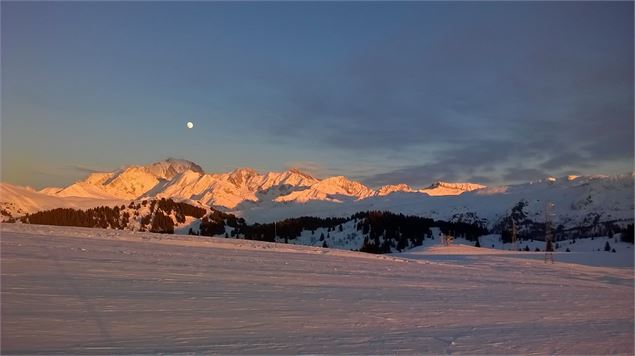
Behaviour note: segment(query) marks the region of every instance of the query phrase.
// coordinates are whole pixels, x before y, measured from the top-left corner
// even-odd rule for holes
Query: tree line
[[[145,200],[139,203],[130,203],[127,209],[125,205],[111,207],[103,206],[84,210],[69,208],[58,208],[24,215],[19,221],[26,223],[48,225],[85,227],[96,228],[129,229],[131,224],[131,218],[139,221],[141,231],[146,231],[162,233],[174,233],[175,223],[184,223],[187,216],[201,218],[207,213],[206,209],[182,202],[175,202],[171,199],[162,198],[158,200]],[[148,207],[149,213],[141,216],[139,212],[144,207]]]
[[[432,238],[431,228],[438,228],[443,234],[478,242],[478,237],[490,232],[479,223],[453,222],[402,214],[397,214],[387,211],[368,211],[355,213],[349,217],[329,217],[325,218],[308,216],[286,219],[273,223],[260,223],[248,224],[243,218],[211,208],[206,209],[183,202],[177,202],[163,198],[130,203],[126,209],[125,205],[110,207],[104,206],[83,210],[67,208],[59,208],[26,215],[19,219],[24,223],[98,228],[129,229],[137,228],[142,231],[173,234],[176,225],[184,223],[187,216],[200,219],[199,229],[195,231],[190,228],[190,234],[209,236],[223,235],[230,237],[273,242],[283,240],[287,242],[298,238],[305,231],[327,230],[327,235],[332,231],[342,231],[342,225],[351,221],[357,232],[365,237],[360,251],[372,253],[386,253],[396,250],[400,251],[421,245],[425,238]],[[498,227],[501,232],[503,242],[511,242],[511,221],[518,222],[516,226],[518,239],[544,239],[544,223],[540,224],[529,221],[522,210],[524,206],[521,201],[503,221]],[[607,228],[611,237],[613,233],[620,233],[623,241],[633,243],[633,223],[623,228],[616,224],[609,224]],[[560,227],[555,227],[554,231],[558,240],[564,230]],[[530,225],[533,230],[522,229]]]

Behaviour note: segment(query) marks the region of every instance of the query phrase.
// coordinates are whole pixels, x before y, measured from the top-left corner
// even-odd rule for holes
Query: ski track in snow
[[[240,240],[31,225],[1,224],[2,282],[2,353],[91,354],[169,353],[368,354],[404,353],[461,354],[634,354],[633,268],[592,267],[568,263],[545,264],[542,260],[520,257],[515,253],[477,254],[474,248],[461,246],[437,247],[388,256],[378,256],[347,251]]]

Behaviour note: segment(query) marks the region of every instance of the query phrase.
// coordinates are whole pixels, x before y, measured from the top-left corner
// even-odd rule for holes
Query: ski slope
[[[399,255],[372,255],[340,250],[240,240],[129,232],[123,231],[0,223],[2,263],[2,354],[27,353],[65,354],[198,353],[263,353],[272,354],[325,353],[384,354],[388,353],[461,354],[634,354],[633,268],[598,267],[569,263],[548,264],[531,258],[509,257],[514,253],[461,246],[428,246]]]

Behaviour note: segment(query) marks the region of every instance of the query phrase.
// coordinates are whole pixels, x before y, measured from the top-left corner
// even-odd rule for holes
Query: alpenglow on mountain
[[[431,195],[455,195],[485,187],[481,185],[468,183],[450,183],[438,182],[420,191],[414,190],[404,184],[382,187],[376,190],[342,176],[331,177],[320,180],[293,168],[283,172],[270,172],[261,174],[250,168],[240,168],[228,173],[205,173],[199,165],[189,161],[170,158],[166,160],[143,166],[129,166],[113,172],[93,173],[86,178],[64,188],[46,188],[40,191],[51,196],[130,200],[155,197],[165,197],[194,200],[212,206],[233,209],[240,205],[267,201],[304,203],[315,200],[321,201],[340,202],[363,199],[374,196],[382,196],[397,192],[421,192]]]
[[[511,214],[528,225],[544,221],[545,204],[553,203],[555,207],[555,224],[567,228],[589,227],[614,223],[621,225],[633,221],[633,175],[546,178],[542,180],[514,185],[487,187],[478,184],[437,182],[423,189],[415,189],[405,184],[389,185],[374,189],[342,176],[319,179],[294,169],[281,172],[260,173],[250,168],[241,168],[227,173],[205,173],[200,166],[187,160],[168,159],[144,166],[130,166],[111,172],[92,173],[86,178],[64,188],[46,188],[39,191],[3,183],[0,207],[5,214],[15,217],[34,212],[59,207],[84,209],[99,206],[112,206],[141,200],[167,198],[215,208],[241,216],[251,222],[269,222],[299,216],[340,217],[349,216],[360,211],[382,210],[456,222],[475,223],[490,229],[502,225]]]

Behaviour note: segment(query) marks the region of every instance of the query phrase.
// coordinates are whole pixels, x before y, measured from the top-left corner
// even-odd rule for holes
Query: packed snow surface
[[[425,246],[403,254],[387,256],[263,242],[92,229],[13,224],[0,224],[2,235],[2,354],[27,353],[68,354],[197,353],[338,354],[450,353],[469,354],[634,354],[633,268],[597,267],[568,263],[545,264],[541,259],[523,258],[518,253],[463,246]]]

